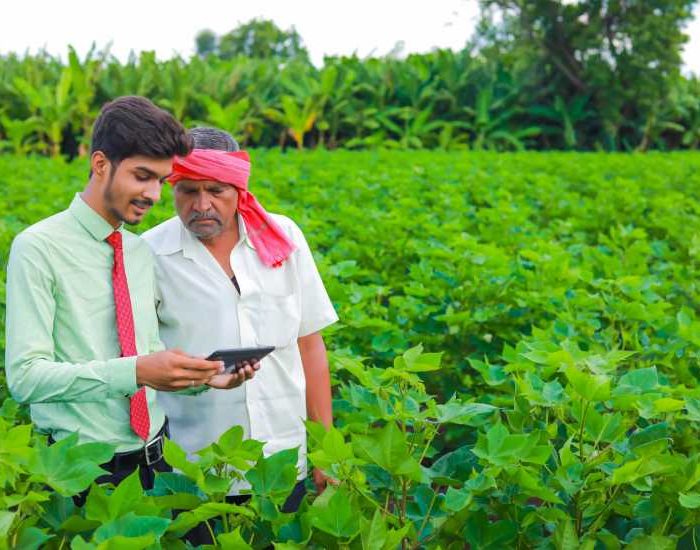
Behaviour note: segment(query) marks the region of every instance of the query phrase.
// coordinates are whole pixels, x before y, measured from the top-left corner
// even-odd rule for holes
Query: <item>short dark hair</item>
[[[154,158],[170,158],[176,155],[185,156],[192,151],[191,139],[182,125],[168,112],[158,107],[146,98],[139,96],[123,96],[105,104],[94,124],[91,145],[91,153],[101,151],[114,164],[119,164],[123,159],[138,155]]]
[[[215,128],[205,127],[196,127],[189,130],[189,134],[193,143],[193,147],[197,149],[205,149],[220,150],[230,152],[240,151],[239,143],[228,133]]]

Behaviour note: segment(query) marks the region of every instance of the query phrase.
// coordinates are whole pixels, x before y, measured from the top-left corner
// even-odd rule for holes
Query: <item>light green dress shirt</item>
[[[68,209],[27,228],[13,240],[7,270],[6,295],[6,376],[10,393],[18,402],[30,404],[32,419],[38,430],[52,435],[57,441],[77,431],[81,442],[101,442],[113,444],[120,453],[143,446],[143,441],[131,430],[129,416],[129,396],[136,392],[136,357],[120,358],[112,284],[113,248],[104,240],[115,229],[77,195]],[[153,260],[149,247],[142,239],[120,227],[123,237],[124,259],[133,311],[137,351],[141,355],[164,349],[159,339],[154,296],[155,289]],[[165,415],[156,402],[156,391],[146,388],[151,424],[149,441],[161,429]]]

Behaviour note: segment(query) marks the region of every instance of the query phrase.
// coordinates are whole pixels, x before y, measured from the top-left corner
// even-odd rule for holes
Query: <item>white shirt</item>
[[[230,263],[241,290],[240,296],[232,282],[213,256],[198,239],[188,231],[177,216],[142,234],[155,254],[160,337],[168,348],[179,348],[192,355],[206,356],[218,349],[275,345],[276,350],[261,361],[261,367],[253,379],[232,390],[210,390],[194,396],[159,391],[158,400],[168,417],[172,439],[190,454],[214,442],[233,425],[243,426],[244,436],[263,441],[266,456],[284,449],[299,447],[299,480],[306,476],[306,408],[305,377],[296,338],[314,333],[335,322],[338,318],[324,287],[306,240],[297,225],[287,217],[272,214],[273,218],[293,241],[296,249],[281,267],[271,268],[261,263],[239,215],[240,240],[231,252]],[[232,492],[238,492],[245,485],[237,485]]]

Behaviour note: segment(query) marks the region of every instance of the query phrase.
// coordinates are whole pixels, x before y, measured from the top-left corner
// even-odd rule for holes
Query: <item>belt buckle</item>
[[[144,446],[144,450],[145,462],[148,467],[154,464],[161,460],[163,456],[163,446],[162,444],[163,436],[159,435],[150,442]],[[155,448],[155,454],[154,458],[151,458],[150,450]]]

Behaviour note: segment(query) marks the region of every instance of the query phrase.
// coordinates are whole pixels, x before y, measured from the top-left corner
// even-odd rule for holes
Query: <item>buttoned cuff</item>
[[[132,396],[138,389],[136,381],[136,366],[137,356],[112,359],[107,361],[110,393],[116,397]]]

